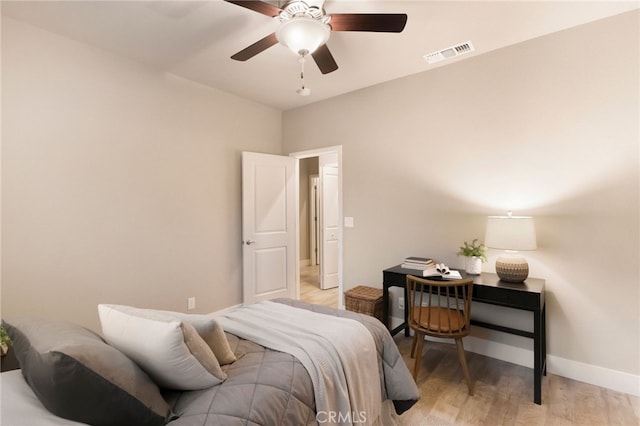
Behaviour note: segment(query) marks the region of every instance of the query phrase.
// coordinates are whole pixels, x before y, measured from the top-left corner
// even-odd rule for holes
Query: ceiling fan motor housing
[[[305,16],[297,16],[285,21],[284,21],[276,31],[276,36],[279,42],[287,47],[295,53],[302,56],[314,52],[317,48],[326,43],[330,35],[330,27],[318,20]]]
[[[319,20],[323,19],[325,17],[325,13],[323,9],[319,7],[315,6],[311,6],[304,1],[300,0],[295,0],[288,3],[283,7],[279,17],[281,21],[287,20],[297,16],[307,16]]]

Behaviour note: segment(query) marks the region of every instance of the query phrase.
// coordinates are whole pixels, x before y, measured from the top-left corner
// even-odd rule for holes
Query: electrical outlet
[[[404,309],[404,297],[400,297],[399,299],[398,297],[398,301],[399,309]]]
[[[188,310],[192,310],[195,309],[196,305],[196,298],[194,297],[189,297],[187,300],[187,308]]]

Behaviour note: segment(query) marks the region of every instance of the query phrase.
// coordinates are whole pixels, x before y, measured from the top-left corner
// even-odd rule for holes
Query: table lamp
[[[508,212],[508,216],[488,216],[485,238],[485,246],[492,248],[506,250],[496,260],[495,268],[497,274],[502,281],[517,283],[522,283],[528,277],[529,269],[527,261],[519,252],[521,250],[535,250],[537,247],[534,221],[532,217],[524,216],[512,216],[512,212]]]

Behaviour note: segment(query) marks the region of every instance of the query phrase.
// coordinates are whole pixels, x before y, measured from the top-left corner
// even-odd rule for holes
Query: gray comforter
[[[251,425],[317,425],[313,387],[311,379],[303,365],[293,356],[282,352],[274,351],[227,333],[230,345],[239,358],[236,362],[225,367],[228,379],[220,385],[206,389],[165,395],[172,405],[177,418],[168,424],[174,426]],[[419,397],[418,390],[392,338],[380,321],[368,316],[287,299],[275,299],[280,303],[324,314],[355,319],[364,325],[370,332],[375,342],[378,353],[378,368],[384,380],[381,384],[383,398],[393,400],[398,415],[413,405]]]

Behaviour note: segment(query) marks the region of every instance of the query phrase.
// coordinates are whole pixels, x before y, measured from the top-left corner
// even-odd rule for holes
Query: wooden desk
[[[469,277],[474,279],[473,296],[474,301],[533,312],[534,322],[534,332],[527,331],[471,319],[473,325],[533,339],[534,347],[534,400],[535,404],[541,404],[541,388],[542,378],[546,373],[546,328],[545,283],[544,279],[529,278],[522,284],[515,284],[500,281],[496,274],[484,273],[478,276],[468,275],[464,272],[460,271],[463,278]],[[404,299],[407,304],[406,276],[412,274],[419,276],[419,271],[402,268],[399,265],[383,270],[383,317],[385,325],[390,329],[392,336],[405,329],[405,336],[409,336],[409,329],[407,321],[408,311],[405,307],[404,313],[404,323],[391,330],[389,322],[389,287],[404,287]]]

